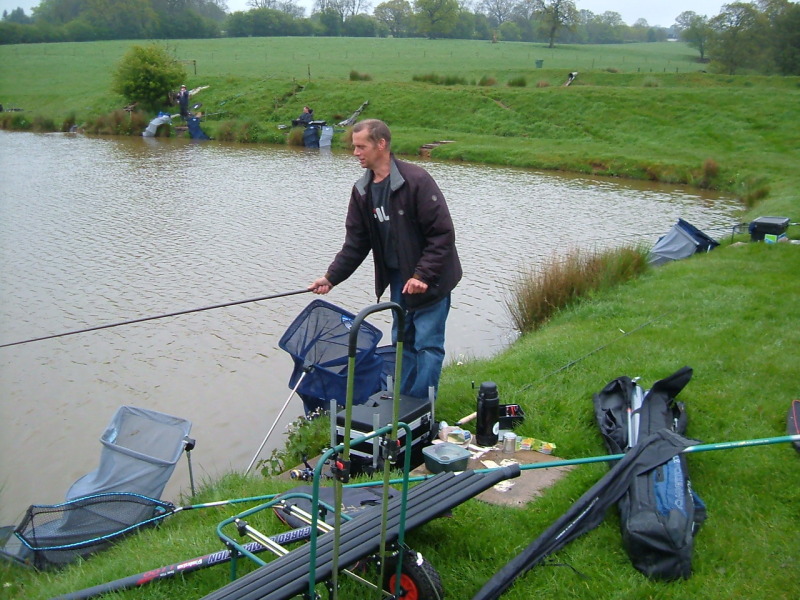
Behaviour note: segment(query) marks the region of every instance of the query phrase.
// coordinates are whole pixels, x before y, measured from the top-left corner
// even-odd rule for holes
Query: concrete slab
[[[551,486],[565,476],[574,467],[570,466],[561,466],[557,467],[522,470],[520,477],[502,482],[477,496],[477,499],[490,504],[520,508],[524,507],[527,503],[542,495],[543,490]],[[543,463],[563,460],[558,457],[528,450],[523,450],[508,454],[492,449],[482,454],[477,458],[470,458],[467,465],[468,470],[482,469],[505,465],[504,461],[513,461],[522,465],[536,463]],[[430,473],[424,464],[412,471],[412,475],[425,475]]]
[[[543,491],[561,479],[571,470],[574,466],[561,466],[557,467],[522,470],[520,477],[502,482],[476,496],[481,501],[496,505],[521,508],[531,501],[542,495]],[[498,450],[489,450],[477,458],[471,458],[468,462],[467,468],[473,470],[505,465],[504,461],[512,460],[522,465],[536,463],[544,463],[563,460],[557,457],[534,451],[522,450],[509,455]],[[410,476],[431,475],[423,464],[411,471]],[[320,455],[308,460],[312,467],[316,465]],[[282,479],[290,479],[290,471],[277,476]],[[302,469],[302,464],[295,468]],[[305,483],[298,480],[299,485]],[[393,478],[398,475],[393,473]]]

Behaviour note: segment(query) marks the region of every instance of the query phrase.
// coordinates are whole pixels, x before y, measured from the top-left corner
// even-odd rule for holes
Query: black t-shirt
[[[390,191],[389,183],[391,178],[387,177],[378,183],[370,182],[370,194],[373,210],[373,216],[376,220],[377,225],[379,230],[385,265],[391,269],[399,269],[396,249],[392,241],[390,231],[389,201]]]

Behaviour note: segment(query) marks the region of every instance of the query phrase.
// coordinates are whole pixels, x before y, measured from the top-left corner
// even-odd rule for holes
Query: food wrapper
[[[552,454],[556,448],[556,444],[529,437],[517,437],[516,450],[531,450],[546,454]]]
[[[465,447],[472,442],[472,436],[471,432],[456,426],[445,426],[440,428],[438,437],[443,441]]]

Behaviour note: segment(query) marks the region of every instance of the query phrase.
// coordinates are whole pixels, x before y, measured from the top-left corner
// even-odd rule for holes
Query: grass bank
[[[651,71],[632,64],[634,48],[564,48],[544,58],[545,69],[523,65],[544,49],[529,45],[453,42],[448,59],[446,44],[423,42],[382,46],[375,40],[303,40],[304,46],[254,39],[175,43],[182,59],[212,52],[190,77],[189,86],[211,85],[199,98],[208,112],[223,111],[229,123],[248,123],[253,141],[283,141],[277,125],[297,116],[303,104],[311,104],[322,119],[337,120],[369,100],[366,116],[383,118],[393,126],[397,150],[414,155],[424,142],[454,140],[435,149],[433,157],[707,184],[744,197],[764,195],[742,219],[780,214],[800,221],[799,183],[800,128],[795,115],[800,91],[797,78],[719,77],[697,72],[688,49],[679,44],[639,47],[641,60],[661,47],[666,54],[646,57],[662,66]],[[710,442],[782,435],[790,400],[800,396],[796,370],[800,345],[800,251],[795,244],[725,246],[710,253],[652,270],[623,286],[599,291],[553,316],[545,325],[493,359],[449,365],[443,374],[436,416],[452,422],[475,408],[471,381],[496,381],[503,401],[521,403],[528,417],[518,432],[556,443],[558,456],[572,458],[605,453],[592,414],[591,396],[617,375],[640,376],[645,387],[688,364],[695,376],[681,395],[689,413],[689,436]],[[558,552],[557,560],[579,570],[542,565],[524,576],[503,598],[550,598],[696,600],[726,598],[795,599],[800,558],[797,534],[800,458],[788,445],[704,453],[688,457],[693,485],[708,506],[709,518],[696,539],[693,577],[674,583],[651,582],[632,568],[622,548],[616,511],[597,529]],[[525,547],[606,471],[605,465],[583,465],[524,509],[503,508],[470,501],[455,509],[452,518],[436,520],[409,534],[408,545],[424,554],[439,571],[448,598],[471,598],[488,578]],[[59,121],[73,112],[78,120],[122,106],[103,86],[109,67],[124,50],[122,42],[1,48],[0,102]],[[219,549],[215,524],[242,508],[216,508],[185,512],[95,558],[56,574],[32,574],[1,566],[2,595],[11,599],[47,598]],[[113,597],[136,599],[197,598],[227,583],[228,569],[219,567]],[[206,485],[198,502],[274,493],[292,485],[278,479],[233,476]],[[497,78],[497,86],[435,86],[411,81],[411,75],[429,72],[478,80],[485,75]],[[68,69],[69,54],[86,56],[83,75]],[[503,82],[520,75],[529,79],[526,88],[509,88]],[[372,81],[348,81],[350,69],[373,75]],[[572,87],[559,85],[570,70],[581,72]],[[277,519],[266,519],[269,533],[282,530]],[[603,67],[581,66],[603,55]],[[222,118],[206,121],[209,129],[222,126]]]
[[[645,387],[687,364],[696,374],[679,398],[687,404],[690,435],[707,443],[779,435],[785,431],[785,414],[791,399],[798,396],[797,365],[800,281],[796,276],[800,261],[797,246],[750,244],[718,249],[709,254],[656,269],[626,285],[600,294],[560,313],[538,332],[525,336],[509,350],[492,359],[450,366],[443,375],[437,416],[451,422],[474,408],[472,381],[496,380],[503,401],[520,403],[528,416],[518,432],[556,443],[558,456],[572,458],[604,453],[593,419],[591,397],[613,378],[620,375],[641,376]],[[793,599],[800,554],[796,541],[797,491],[800,487],[799,455],[787,445],[699,454],[688,458],[693,485],[708,506],[709,519],[696,538],[693,576],[687,581],[660,583],[647,580],[632,568],[621,546],[616,511],[598,528],[559,552],[556,559],[579,570],[542,566],[527,574],[505,598],[566,597],[601,599],[640,598],[715,600],[719,598]],[[408,545],[424,554],[441,573],[448,598],[469,598],[502,565],[518,553],[606,471],[602,464],[581,467],[524,509],[502,508],[471,501],[455,509],[452,518],[436,520],[409,534]],[[56,574],[29,574],[5,568],[1,572],[7,598],[46,598],[206,553],[220,546],[213,531],[217,523],[244,507],[193,510],[173,517],[156,530],[143,532],[101,556]],[[227,583],[228,568],[219,567],[113,597],[136,599],[197,598]],[[209,483],[197,502],[275,493],[291,486],[285,480],[232,477]],[[276,518],[266,518],[265,529],[272,534],[283,530]]]

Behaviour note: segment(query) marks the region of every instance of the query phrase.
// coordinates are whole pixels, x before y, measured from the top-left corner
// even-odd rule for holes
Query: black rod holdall
[[[693,491],[684,454],[677,454],[672,459],[650,471],[637,476],[618,503],[620,513],[623,544],[635,568],[652,579],[671,580],[690,577],[694,537],[706,516],[705,505]],[[688,383],[692,376],[692,368],[683,367],[668,377],[657,381],[647,393],[630,377],[619,377],[610,382],[593,398],[596,419],[608,451],[612,453],[628,452],[637,442],[660,430],[666,429],[682,435],[686,432],[687,421],[685,406],[675,398]]]

